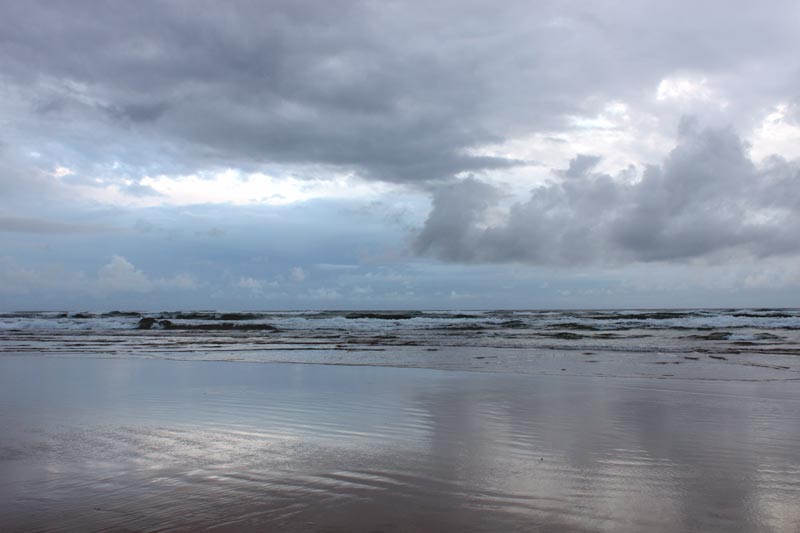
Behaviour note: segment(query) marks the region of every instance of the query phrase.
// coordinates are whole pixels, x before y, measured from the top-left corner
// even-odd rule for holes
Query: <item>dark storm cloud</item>
[[[485,2],[203,2],[99,2],[77,0],[70,2],[0,2],[0,75],[7,89],[21,93],[41,119],[26,121],[24,138],[30,143],[46,144],[85,165],[113,161],[158,171],[193,171],[215,165],[243,168],[272,163],[333,165],[371,179],[406,182],[442,179],[461,172],[475,172],[524,164],[511,158],[470,155],[471,148],[529,132],[562,127],[569,116],[595,113],[610,98],[634,100],[649,96],[664,76],[693,69],[730,78],[757,63],[761,72],[732,88],[731,105],[747,112],[788,96],[786,60],[797,56],[794,2],[773,2],[769,8],[749,3],[708,2],[693,7],[689,16],[682,5],[664,2],[611,3],[505,2],[495,6]]]
[[[153,102],[155,103],[129,104],[122,106],[113,106],[106,109],[111,117],[122,120],[129,120],[135,122],[151,122],[156,120],[162,116],[167,110],[169,106],[166,102]]]
[[[497,202],[500,196],[499,191],[494,187],[471,177],[456,183],[441,187],[433,197],[433,207],[426,222],[425,227],[418,237],[415,244],[418,252],[433,251],[438,257],[450,261],[470,261],[476,258],[474,244],[482,239],[483,231],[476,227],[486,210]]]
[[[415,241],[416,252],[455,262],[519,262],[550,265],[686,260],[724,252],[761,256],[800,252],[797,230],[800,225],[800,165],[774,157],[758,167],[748,157],[744,143],[729,129],[700,129],[690,120],[684,120],[677,145],[660,166],[649,166],[638,181],[630,182],[625,175],[616,177],[600,173],[572,172],[579,165],[580,157],[573,160],[569,169],[561,173],[562,179],[534,189],[526,202],[513,204],[501,222],[487,221],[486,212],[499,204],[501,190],[474,179],[464,179],[439,188],[434,196],[433,209]]]
[[[32,109],[50,119],[76,122],[75,128],[95,124],[122,137],[128,126],[139,126],[133,141],[149,152],[160,140],[177,144],[177,164],[221,164],[239,166],[266,162],[328,164],[355,170],[367,177],[393,181],[417,181],[444,177],[458,172],[520,165],[521,161],[465,154],[464,149],[501,138],[473,120],[485,92],[485,82],[467,70],[462,59],[427,53],[409,46],[415,20],[395,21],[390,13],[373,13],[373,4],[336,2],[210,3],[201,2],[76,4],[37,2],[4,4],[0,46],[5,83],[27,87]],[[98,149],[91,157],[102,160],[105,154]],[[70,138],[57,139],[70,146]]]

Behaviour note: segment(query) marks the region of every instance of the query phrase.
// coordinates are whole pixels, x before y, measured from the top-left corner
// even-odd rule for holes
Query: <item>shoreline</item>
[[[695,377],[658,374],[591,374],[571,373],[567,371],[549,372],[530,370],[495,368],[442,367],[418,365],[407,365],[373,362],[336,362],[292,360],[251,360],[231,358],[221,358],[217,359],[184,357],[120,356],[114,355],[86,354],[70,352],[52,352],[35,355],[23,352],[0,352],[0,357],[38,357],[50,359],[66,359],[168,361],[180,362],[254,364],[313,365],[335,367],[355,367],[426,370],[446,372],[460,372],[482,374],[516,375],[552,377],[594,378],[632,380],[651,380],[701,382],[784,383],[800,382],[800,377],[758,377],[748,378],[699,376]],[[631,366],[637,366],[637,362],[633,361]]]

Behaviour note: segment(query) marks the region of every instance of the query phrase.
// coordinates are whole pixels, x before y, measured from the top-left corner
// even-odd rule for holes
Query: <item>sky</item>
[[[800,4],[794,1],[501,1],[144,1],[0,1],[0,310],[641,308],[798,306],[800,295]]]

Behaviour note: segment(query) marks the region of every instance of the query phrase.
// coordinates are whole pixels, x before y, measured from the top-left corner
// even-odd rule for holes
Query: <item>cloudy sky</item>
[[[794,1],[430,2],[358,1],[111,2],[0,1],[0,307],[4,309],[150,309],[485,308],[797,306],[800,298],[800,5]]]

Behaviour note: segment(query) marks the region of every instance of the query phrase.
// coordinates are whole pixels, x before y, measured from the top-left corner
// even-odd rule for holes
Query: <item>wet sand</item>
[[[796,382],[727,382],[523,375],[370,367],[126,359],[51,358],[8,355],[0,358],[0,521],[1,530],[195,530],[200,529],[290,531],[796,531],[800,528],[800,385]]]

